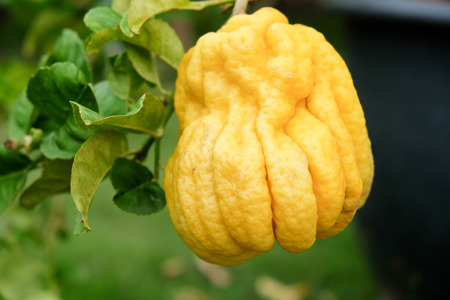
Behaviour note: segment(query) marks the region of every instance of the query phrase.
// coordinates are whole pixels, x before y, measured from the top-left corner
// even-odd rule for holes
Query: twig
[[[237,0],[235,3],[232,13],[232,17],[233,16],[240,14],[245,14],[248,4],[249,0]]]
[[[182,9],[199,10],[201,10],[207,7],[212,6],[222,5],[231,4],[236,1],[232,0],[208,0],[206,1],[199,1],[191,2],[186,6],[182,7]]]
[[[146,160],[148,152],[151,147],[155,141],[156,140],[155,137],[151,136],[139,150],[135,155],[135,159],[140,162],[144,162]]]

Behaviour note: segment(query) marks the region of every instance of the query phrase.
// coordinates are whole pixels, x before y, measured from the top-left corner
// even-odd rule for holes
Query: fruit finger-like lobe
[[[313,188],[317,203],[317,232],[325,231],[333,226],[341,212],[343,204],[345,192],[345,180],[339,157],[337,146],[330,131],[326,125],[318,120],[309,112],[304,104],[300,103],[297,107],[295,115],[288,123],[286,129],[286,133],[293,138],[298,145],[304,152],[309,163],[309,169],[313,182]]]
[[[357,209],[363,205],[369,194],[373,176],[373,160],[363,112],[349,72],[342,59],[320,33],[304,25],[290,25],[284,15],[272,8],[264,8],[251,15],[233,16],[218,32],[205,34],[185,55],[178,70],[175,98],[175,110],[179,120],[180,138],[174,153],[167,164],[164,181],[168,208],[174,226],[186,244],[201,258],[209,262],[222,265],[236,265],[270,250],[276,240],[288,252],[300,252],[312,246],[316,239],[326,238],[342,231],[352,219]]]

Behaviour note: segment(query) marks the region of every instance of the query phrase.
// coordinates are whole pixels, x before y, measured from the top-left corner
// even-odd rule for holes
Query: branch
[[[237,0],[235,3],[233,10],[232,15],[233,16],[240,14],[245,14],[248,4],[249,0]]]

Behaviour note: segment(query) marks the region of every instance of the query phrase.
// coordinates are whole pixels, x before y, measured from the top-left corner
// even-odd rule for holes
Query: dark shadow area
[[[364,208],[357,215],[367,248],[374,259],[374,266],[389,292],[396,299],[443,299],[447,293],[446,285],[450,280],[448,273],[450,244],[449,200],[450,188],[450,157],[448,153],[450,146],[450,13],[446,16],[431,3],[421,3],[422,13],[407,6],[407,1],[391,1],[397,7],[389,12],[389,7],[378,10],[362,6],[342,6],[340,12],[345,15],[348,36],[347,61],[366,116],[367,124],[372,142],[375,161],[375,178],[370,198]],[[450,3],[446,6],[440,3],[445,8],[450,12]]]

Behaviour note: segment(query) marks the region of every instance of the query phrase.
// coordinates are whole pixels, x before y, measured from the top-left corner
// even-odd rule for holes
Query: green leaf
[[[10,204],[16,197],[19,192],[22,188],[25,182],[27,177],[28,169],[18,171],[14,172],[4,175],[0,176],[0,215],[7,209]]]
[[[91,35],[86,42],[87,53],[92,54],[97,52],[106,44],[114,40],[119,40],[142,47],[155,54],[161,58],[164,61],[174,68],[177,68],[184,54],[183,44],[174,30],[167,22],[159,19],[149,19],[142,28],[140,34],[131,37],[126,25],[122,24],[122,31],[120,28],[112,29],[103,29]],[[124,20],[125,15],[122,20]]]
[[[78,126],[75,121],[73,113],[70,113],[66,118],[65,123],[54,129],[48,134],[44,138],[39,148],[46,158],[51,159],[69,159],[73,158],[83,142],[95,133],[95,131],[88,131]],[[88,107],[93,111],[97,111],[98,107],[92,85],[87,85],[85,89],[83,89],[78,99],[79,102]]]
[[[139,99],[135,107],[127,115],[105,117],[73,101],[72,104],[76,122],[79,127],[88,129],[88,128],[111,129],[130,132],[145,133],[155,136],[159,134],[158,130],[164,115],[164,106],[161,101],[151,94],[148,93]]]
[[[97,32],[89,36],[86,42],[86,50],[88,54],[93,54],[98,52],[104,46],[108,43],[112,41],[120,38],[120,35],[117,29],[104,29],[102,30]]]
[[[75,122],[73,113],[71,113],[66,116],[65,122],[55,129],[50,128],[52,131],[45,136],[40,146],[40,148],[45,157],[52,159],[72,159],[85,140],[95,133],[94,131],[87,131],[77,126]],[[98,107],[92,85],[86,85],[80,92],[78,96],[78,102],[94,111],[98,111]]]
[[[53,131],[57,131],[62,125],[58,122],[53,119],[46,116],[40,115],[38,114],[36,120],[33,125],[34,128],[38,128],[42,130],[45,134],[49,133]]]
[[[85,24],[88,28],[94,32],[100,31],[104,29],[112,29],[116,28],[119,24],[121,20],[121,15],[112,9],[108,7],[95,7],[88,11],[83,20]]]
[[[0,215],[4,212],[17,195],[25,183],[31,162],[25,155],[6,149],[2,144],[0,147]]]
[[[112,3],[112,9],[122,15],[129,9],[130,4],[130,0],[113,0]]]
[[[48,67],[57,62],[56,59],[53,54],[49,53],[47,53],[40,57],[38,64],[38,68],[45,67],[47,66]]]
[[[184,49],[181,41],[176,33],[168,23],[159,19],[149,19],[141,29],[140,34],[130,38],[123,36],[122,40],[126,42],[140,46],[155,54],[175,69],[177,68],[184,54]]]
[[[84,226],[83,220],[83,216],[81,214],[77,214],[76,218],[75,222],[76,221],[74,230],[73,234],[76,235],[80,235],[88,233],[91,230]]]
[[[87,54],[86,54],[84,42],[81,40],[76,32],[70,29],[64,29],[60,38],[56,42],[53,49],[53,56],[57,61],[62,62],[71,62],[81,70],[85,76],[86,80],[91,83],[92,79],[92,70],[88,60]]]
[[[183,7],[189,5],[189,0],[160,0],[156,1],[138,0],[131,0],[129,11],[129,17],[128,21],[131,31],[139,35],[141,28],[145,22],[157,14],[167,11]]]
[[[46,116],[54,120],[61,125],[65,122],[67,117],[71,110],[69,101],[77,101],[87,86],[85,75],[72,63],[68,62],[60,62],[54,64],[50,67],[46,67],[40,68],[36,74],[32,76],[28,84],[27,93],[28,99],[34,104],[41,114]]]
[[[128,21],[129,11],[126,11],[123,16],[120,22],[120,28],[122,32],[125,36],[130,37],[130,38],[134,36],[134,34],[130,29],[128,25]]]
[[[66,132],[74,139],[83,142],[93,135],[96,131],[88,130],[84,128],[80,128],[77,124],[74,118],[74,115],[72,114],[64,125],[63,127]]]
[[[129,191],[116,195],[113,199],[114,203],[121,209],[127,212],[133,213],[139,215],[145,215],[157,212],[161,210],[165,207],[166,203],[164,191],[157,182],[153,181],[154,182],[147,182]]]
[[[110,86],[107,80],[97,83],[94,87],[94,89],[98,104],[99,108],[99,112],[104,116],[123,115],[127,113],[127,106],[126,102],[115,95]]]
[[[94,88],[91,84],[87,84],[81,91],[76,99],[77,100],[72,100],[85,106],[95,111],[99,111],[99,108],[96,97],[94,92]],[[72,115],[70,112],[69,116],[72,117]]]
[[[140,76],[150,83],[159,86],[161,86],[157,71],[156,64],[155,60],[152,54],[147,50],[141,47],[137,46],[127,43],[125,43],[125,48],[129,59],[134,68]]]
[[[69,159],[74,157],[84,140],[91,136],[94,132],[90,131],[86,131],[76,126],[71,106],[69,100],[73,100],[97,112],[98,108],[92,86],[86,82],[85,77],[81,71],[72,63],[66,62],[53,64],[51,67],[42,67],[30,81],[28,87],[27,94],[31,102],[35,104],[44,118],[40,118],[38,123],[47,134],[44,138],[40,146],[42,152],[48,159]]]
[[[31,162],[29,158],[23,154],[6,149],[3,145],[0,145],[0,176],[1,176],[18,171],[22,170],[28,167]]]
[[[49,134],[44,138],[40,146],[40,150],[45,157],[49,159],[69,159],[73,158],[83,143],[83,141],[72,136],[64,126],[57,131]]]
[[[65,192],[69,192],[70,186],[71,171],[73,160],[61,160],[57,159],[49,162],[43,170],[41,177],[24,190],[19,199],[21,206],[31,209],[42,202],[46,199],[54,195]]]
[[[118,193],[125,192],[137,187],[144,183],[149,182],[154,178],[151,172],[148,168],[141,164],[124,158],[117,158],[109,175],[113,186]]]
[[[8,122],[8,136],[11,138],[22,139],[26,135],[27,135],[36,117],[35,110],[33,105],[28,99],[24,90],[20,95],[10,114]]]
[[[143,83],[142,77],[136,72],[128,58],[127,53],[122,53],[121,55],[110,57],[108,61],[109,70],[108,75],[108,81],[111,88],[115,95],[120,98],[124,100],[129,100],[133,92],[137,90]]]
[[[117,193],[114,197],[114,201],[117,206],[124,211],[140,215],[153,213],[159,211],[165,207],[165,197],[164,192],[157,182],[152,182],[153,176],[148,168],[139,163],[122,158],[117,158],[110,173],[111,181]]]
[[[75,157],[72,169],[71,190],[72,197],[76,207],[83,217],[82,221],[84,226],[89,230],[88,219],[88,212],[95,192],[98,186],[114,164],[115,159],[127,150],[127,140],[125,135],[114,131],[100,131],[88,139],[82,146]]]

